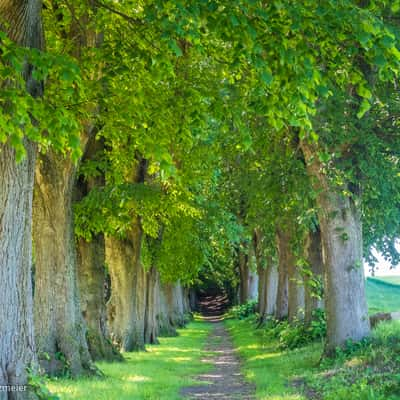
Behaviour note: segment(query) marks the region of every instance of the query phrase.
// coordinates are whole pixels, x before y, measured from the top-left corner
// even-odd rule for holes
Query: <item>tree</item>
[[[35,368],[36,359],[33,329],[32,286],[31,272],[32,266],[31,226],[33,184],[36,153],[36,145],[26,137],[22,141],[27,156],[21,161],[16,150],[7,138],[7,134],[14,134],[15,130],[5,133],[5,140],[1,140],[0,149],[0,257],[1,261],[0,276],[0,311],[2,315],[2,322],[0,328],[0,385],[26,385],[28,380],[27,371],[29,367]],[[0,1],[0,16],[10,39],[20,46],[41,49],[43,45],[43,37],[40,12],[41,2],[35,0],[21,1]],[[42,92],[42,84],[33,78],[32,68],[26,63],[23,67],[20,59],[23,77],[26,83],[26,91],[33,96],[40,96]],[[27,399],[30,394],[22,392],[4,392],[0,395],[1,399]],[[13,113],[13,103],[2,106],[1,119],[3,125],[8,113]],[[6,93],[9,85],[3,69],[1,90]],[[2,42],[13,48],[3,34]]]

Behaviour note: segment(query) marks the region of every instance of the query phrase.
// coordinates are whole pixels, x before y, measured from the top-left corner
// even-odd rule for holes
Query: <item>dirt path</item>
[[[214,353],[211,357],[203,360],[205,362],[211,362],[214,366],[210,372],[200,375],[195,379],[204,384],[185,388],[180,392],[186,399],[223,400],[251,400],[255,399],[255,387],[245,381],[240,371],[240,361],[235,353],[231,338],[221,319],[218,315],[210,315],[205,318],[213,323],[214,327],[209,336],[206,351]]]

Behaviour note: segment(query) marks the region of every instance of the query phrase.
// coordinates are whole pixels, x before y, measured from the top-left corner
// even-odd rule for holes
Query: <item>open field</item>
[[[395,276],[393,277],[367,278],[366,287],[367,299],[369,307],[370,313],[381,312],[385,312],[400,311],[400,277]]]

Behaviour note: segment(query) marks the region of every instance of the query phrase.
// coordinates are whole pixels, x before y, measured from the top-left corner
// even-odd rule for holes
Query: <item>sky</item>
[[[398,265],[394,268],[391,268],[391,266],[390,262],[384,260],[383,256],[378,253],[374,252],[374,254],[378,260],[378,262],[376,265],[375,272],[375,276],[385,276],[392,275],[390,276],[396,275],[400,276],[400,265]],[[365,275],[367,276],[371,276],[370,270],[368,264],[364,262]]]

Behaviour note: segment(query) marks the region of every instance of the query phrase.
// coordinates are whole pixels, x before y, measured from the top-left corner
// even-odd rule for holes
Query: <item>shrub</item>
[[[233,307],[229,310],[228,315],[229,316],[236,319],[244,319],[252,315],[256,315],[256,311],[257,301],[255,300],[251,300],[241,305],[238,305]]]
[[[313,318],[311,324],[308,326],[304,324],[304,321],[300,320],[296,320],[291,323],[285,320],[283,321],[279,321],[272,318],[267,319],[264,325],[264,329],[266,330],[266,335],[272,338],[277,338],[279,341],[279,347],[282,349],[293,349],[301,347],[316,340],[322,340],[326,334],[326,321],[324,311],[320,309],[318,309],[313,312]]]

